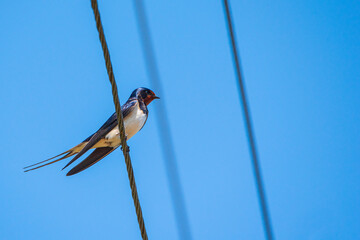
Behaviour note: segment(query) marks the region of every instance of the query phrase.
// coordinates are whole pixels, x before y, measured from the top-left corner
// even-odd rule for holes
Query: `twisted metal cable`
[[[245,123],[252,161],[255,178],[261,210],[266,239],[270,240],[274,240],[271,224],[269,212],[267,205],[264,187],[262,178],[260,168],[256,147],[254,133],[251,120],[249,107],[247,101],[245,88],[240,66],[240,57],[238,56],[238,52],[234,33],[232,20],[231,16],[230,7],[227,0],[223,0],[226,14],[227,26],[231,41],[232,51],[234,59],[234,63],[236,70],[236,76],[238,80],[238,87],[240,100],[242,104],[243,111],[245,119]]]
[[[120,102],[118,96],[118,92],[116,83],[113,71],[109,52],[104,33],[102,25],[99,11],[98,7],[97,0],[91,0],[91,4],[94,14],[96,22],[96,26],[98,31],[101,44],[104,56],[107,71],[112,88],[112,93],[116,111],[119,130],[123,154],[125,159],[131,190],[135,208],[136,210],[137,218],[141,234],[143,240],[147,240],[148,238],[144,222],[141,208],[137,191],[133,170],[128,148],[123,121],[123,117],[121,113],[121,107]]]

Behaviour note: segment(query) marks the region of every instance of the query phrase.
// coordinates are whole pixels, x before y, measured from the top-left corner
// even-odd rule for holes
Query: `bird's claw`
[[[130,151],[130,146],[127,146],[126,152],[129,153]],[[123,147],[121,145],[121,149],[123,152]]]

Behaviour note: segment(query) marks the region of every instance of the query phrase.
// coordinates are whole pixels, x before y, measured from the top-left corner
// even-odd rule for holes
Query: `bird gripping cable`
[[[143,240],[147,240],[148,238],[144,222],[141,208],[137,191],[133,170],[131,161],[126,140],[123,118],[121,112],[121,107],[118,95],[117,87],[113,71],[109,52],[104,33],[102,25],[99,11],[98,7],[97,0],[91,0],[91,4],[94,14],[96,22],[96,26],[98,31],[101,44],[104,56],[107,71],[112,88],[112,94],[117,116],[118,125],[120,133],[121,144],[123,153],[125,160],[126,165],[133,199],[136,211],[138,223],[140,228],[141,234]]]

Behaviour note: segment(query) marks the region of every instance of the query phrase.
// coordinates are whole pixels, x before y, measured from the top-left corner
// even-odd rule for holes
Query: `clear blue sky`
[[[267,195],[275,236],[279,240],[360,239],[360,23],[360,1],[235,1],[231,2]],[[2,3],[0,50],[1,159],[0,164],[0,239],[140,239],[124,161],[121,152],[117,151],[87,170],[73,177],[65,177],[63,162],[26,174],[22,172],[22,167],[55,155],[77,144],[97,129],[114,111],[110,87],[89,1],[10,1]],[[193,239],[264,239],[242,114],[238,97],[223,8],[221,1],[163,1],[145,1],[165,94],[161,98],[167,105]],[[156,124],[155,102],[149,106],[149,118],[143,130],[129,141],[139,194],[150,239],[178,239]],[[132,90],[140,86],[149,86],[140,43],[132,1],[101,1],[99,6],[118,84],[121,103],[125,102]]]

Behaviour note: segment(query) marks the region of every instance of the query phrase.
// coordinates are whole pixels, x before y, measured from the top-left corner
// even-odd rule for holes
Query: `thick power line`
[[[99,38],[103,51],[107,71],[112,88],[112,94],[117,116],[118,126],[120,133],[120,138],[128,174],[129,181],[130,185],[138,222],[141,234],[143,240],[147,240],[148,238],[143,217],[139,199],[136,186],[132,165],[130,157],[126,140],[124,125],[121,108],[120,101],[119,102],[117,87],[112,67],[109,50],[106,41],[101,21],[97,0],[91,0],[91,4],[94,14],[97,29],[99,34]]]

